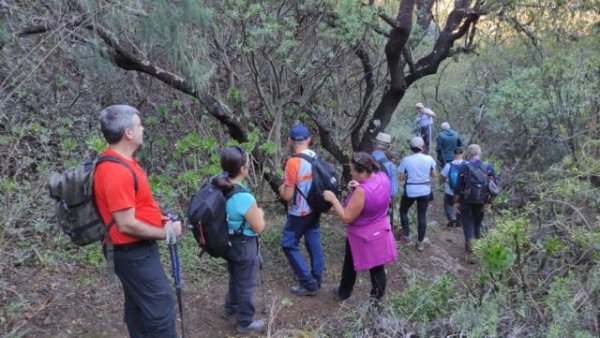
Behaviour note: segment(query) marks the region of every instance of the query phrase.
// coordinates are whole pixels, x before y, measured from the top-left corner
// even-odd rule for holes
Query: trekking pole
[[[181,293],[183,288],[182,283],[180,271],[180,263],[178,251],[177,241],[175,237],[175,241],[172,243],[168,243],[170,258],[172,269],[172,276],[174,280],[175,285],[178,304],[180,314],[181,326],[181,337],[184,338],[184,322],[183,315],[182,298]],[[177,215],[173,214],[168,214],[169,219],[173,222],[177,220]]]
[[[262,295],[264,305],[263,306],[262,313],[264,314],[268,314],[269,309],[267,303],[267,299],[266,294],[264,288],[263,269],[263,261],[261,252],[260,247],[261,249],[260,237],[259,235],[257,245],[258,243],[258,252],[259,268],[258,273],[259,285],[260,291]]]

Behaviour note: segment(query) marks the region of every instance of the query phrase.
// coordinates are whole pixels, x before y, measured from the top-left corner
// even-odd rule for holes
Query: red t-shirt
[[[121,164],[112,162],[103,162],[97,166],[94,176],[94,191],[95,201],[99,212],[106,225],[113,220],[112,212],[124,210],[130,208],[135,208],[135,218],[140,221],[151,226],[162,227],[162,219],[160,209],[158,205],[154,199],[144,170],[140,167],[135,159],[128,160],[123,157],[111,149],[106,149],[102,155],[111,155],[119,158],[129,165],[136,175],[138,184],[138,190],[136,194],[134,187],[134,179],[130,170]],[[120,232],[115,223],[111,228],[110,235],[113,244],[127,244],[139,241],[142,239]]]

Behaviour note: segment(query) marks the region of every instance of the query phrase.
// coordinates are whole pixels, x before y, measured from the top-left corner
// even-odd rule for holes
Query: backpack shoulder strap
[[[137,176],[131,167],[125,162],[119,158],[115,156],[109,155],[104,155],[99,157],[96,163],[96,166],[104,162],[110,162],[117,163],[127,168],[131,173],[133,177],[134,181],[134,189],[137,194],[138,190],[138,183]]]
[[[385,156],[383,157],[375,160],[380,164],[381,169],[387,176],[391,178],[391,174],[388,171],[386,164],[391,163],[393,163]]]
[[[104,162],[110,162],[117,163],[127,168],[131,173],[133,177],[134,183],[134,190],[137,195],[138,189],[138,183],[137,176],[131,167],[125,162],[119,158],[115,156],[109,155],[101,155],[96,162],[96,166]],[[106,235],[108,240],[110,240],[109,234],[112,227],[116,222],[113,216],[111,221],[106,226],[107,231]],[[112,245],[112,243],[109,244]]]
[[[492,166],[489,162],[484,162],[482,165],[482,170],[484,170],[486,175],[489,176],[491,176]]]
[[[301,158],[307,161],[312,165],[314,161],[317,157],[318,155],[313,156],[315,157],[311,157],[310,155],[303,153],[298,153],[291,156],[294,157]]]
[[[245,192],[250,193],[250,190],[238,184],[234,184],[234,188],[228,191],[223,193],[224,196],[226,200],[227,200],[237,193],[240,193]]]
[[[305,160],[309,162],[311,165],[311,167],[318,156],[316,153],[314,157],[311,157],[310,155],[303,153],[296,153],[298,154],[294,154],[292,157],[300,158]],[[305,195],[298,186],[296,183],[295,188],[295,192],[297,192],[306,200],[307,200],[307,196],[305,196]],[[295,200],[295,196],[293,199]]]

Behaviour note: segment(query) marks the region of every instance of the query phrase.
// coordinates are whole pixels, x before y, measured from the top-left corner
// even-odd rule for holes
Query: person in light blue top
[[[397,172],[397,168],[395,164],[387,157],[386,153],[390,148],[392,139],[391,135],[381,132],[379,132],[373,142],[373,150],[370,155],[379,163],[382,171],[386,173],[390,181],[391,187],[391,196],[392,198],[396,196],[399,189],[398,185]]]
[[[248,188],[243,184],[239,184],[241,191],[234,194],[226,201],[226,210],[228,217],[228,228],[230,236],[236,235],[236,231],[240,230],[240,227],[243,223],[242,231],[242,235],[251,237],[254,236],[258,236],[258,233],[253,230],[246,221],[245,216],[250,208],[257,203],[255,197],[250,193]]]
[[[224,195],[228,197],[226,204],[226,210],[228,218],[229,239],[231,243],[231,247],[226,256],[229,279],[229,286],[222,315],[223,319],[237,318],[237,331],[241,333],[261,331],[265,326],[264,320],[254,319],[255,309],[253,302],[254,293],[259,265],[259,250],[258,235],[265,229],[264,213],[262,209],[257,206],[256,199],[242,182],[248,174],[249,168],[249,156],[241,147],[229,147],[224,149],[221,155],[221,166],[224,174],[214,180],[214,185],[223,191]]]
[[[425,107],[422,102],[416,104],[417,115],[416,122],[417,127],[418,135],[422,137],[424,141],[425,146],[424,147],[423,153],[429,155],[431,146],[432,136],[432,128],[436,115],[437,114],[430,109]]]
[[[462,147],[458,147],[453,151],[454,155],[454,160],[450,162],[447,162],[441,171],[440,175],[440,183],[445,184],[444,193],[445,191],[444,200],[444,209],[448,220],[447,227],[462,227],[462,221],[459,213],[456,213],[453,209],[454,192],[453,189],[458,182],[459,174],[459,169],[463,162],[463,151]]]

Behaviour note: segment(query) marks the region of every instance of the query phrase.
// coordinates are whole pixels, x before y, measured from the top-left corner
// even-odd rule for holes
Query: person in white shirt
[[[458,147],[453,151],[454,155],[453,161],[446,163],[442,170],[441,169],[440,183],[445,185],[444,208],[446,216],[448,220],[447,226],[448,228],[455,227],[462,227],[462,221],[461,223],[460,213],[456,213],[453,208],[453,203],[454,195],[453,188],[458,182],[460,174],[459,170],[462,163],[464,162],[463,157],[463,151],[462,147]]]
[[[413,154],[403,158],[398,168],[399,177],[400,181],[405,181],[404,188],[404,192],[401,199],[400,208],[400,214],[402,230],[401,244],[410,244],[410,232],[408,216],[408,211],[415,201],[417,202],[418,234],[416,247],[421,253],[424,249],[424,243],[426,228],[426,214],[429,202],[432,196],[431,182],[433,178],[437,176],[436,167],[436,161],[430,156],[422,153],[425,146],[424,140],[420,137],[416,136],[411,139],[410,144],[410,148]]]
[[[430,109],[425,107],[422,102],[416,103],[417,117],[416,123],[417,125],[417,129],[421,137],[423,138],[425,145],[423,153],[430,155],[430,147],[432,140],[432,129],[436,113]]]

